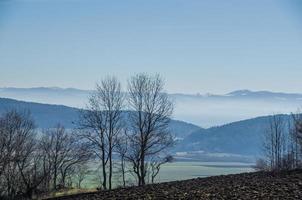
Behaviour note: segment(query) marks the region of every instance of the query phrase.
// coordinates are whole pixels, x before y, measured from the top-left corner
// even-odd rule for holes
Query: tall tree
[[[173,110],[173,104],[168,97],[168,96],[164,91],[164,80],[158,75],[152,76],[145,74],[139,74],[134,76],[129,80],[128,87],[129,97],[128,97],[130,113],[129,116],[131,130],[130,130],[128,135],[129,143],[129,149],[127,157],[131,164],[138,181],[138,185],[145,185],[148,167],[148,159],[163,152],[164,150],[173,145],[173,138],[169,131],[168,127]]]
[[[117,138],[119,133],[122,128],[122,116],[123,98],[123,94],[121,90],[121,85],[118,80],[114,77],[109,77],[100,82],[96,87],[96,91],[90,96],[88,105],[87,109],[82,111],[80,122],[79,121],[80,128],[84,129],[80,135],[88,141],[89,141],[94,150],[96,156],[100,158],[101,160],[103,177],[103,181],[102,185],[104,189],[107,189],[107,174],[108,176],[108,188],[111,189],[112,187],[112,182],[113,164],[112,157],[114,149],[117,143]],[[107,173],[107,168],[109,169],[109,173]]]
[[[282,169],[282,160],[285,153],[286,144],[285,126],[285,122],[281,115],[274,115],[269,118],[268,127],[265,133],[265,143],[264,145],[266,154],[271,170],[278,170]]]
[[[94,92],[89,98],[89,102],[86,109],[81,111],[79,120],[78,124],[80,129],[78,133],[79,137],[85,140],[89,143],[90,148],[96,157],[101,160],[102,174],[102,185],[103,189],[107,189],[107,177],[106,166],[108,161],[108,157],[106,151],[106,142],[105,138],[106,126],[106,122],[107,120],[102,109],[102,106],[100,102],[100,98],[98,93]]]
[[[105,115],[107,120],[106,125],[107,127],[105,132],[108,142],[108,149],[109,171],[109,175],[108,179],[109,189],[112,189],[112,183],[113,165],[112,156],[114,148],[117,144],[118,136],[122,128],[122,116],[123,98],[123,94],[121,90],[121,85],[119,81],[114,77],[109,77],[101,81],[101,85],[97,85],[97,91],[99,92],[100,96],[103,106],[103,111]]]
[[[291,131],[292,149],[293,149],[292,151],[294,155],[295,161],[295,167],[301,167],[301,162],[302,144],[302,115],[300,111],[299,110],[296,114],[292,114],[292,116],[293,126]]]

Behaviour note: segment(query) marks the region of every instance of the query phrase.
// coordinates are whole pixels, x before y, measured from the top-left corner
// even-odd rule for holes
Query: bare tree
[[[24,198],[31,199],[33,195],[49,191],[49,189],[56,189],[58,184],[67,185],[66,178],[72,176],[76,165],[85,164],[90,158],[92,152],[89,152],[86,144],[76,138],[74,134],[65,130],[63,126],[58,125],[56,128],[48,130],[41,134],[37,135],[34,123],[30,116],[29,112],[23,112],[12,110],[0,117],[0,165],[1,169],[0,174],[0,199],[13,199]]]
[[[36,138],[35,126],[29,112],[12,110],[4,114],[0,119],[0,145],[1,149],[0,156],[0,164],[1,168],[0,179],[1,184],[0,189],[0,194],[5,196],[9,199],[15,199],[17,194],[21,194],[27,198],[31,198],[33,194],[45,177],[45,173],[40,167],[41,161],[39,152],[37,149],[38,142]]]
[[[107,189],[107,178],[106,167],[108,160],[105,136],[106,126],[106,117],[103,112],[102,107],[100,103],[99,96],[96,92],[89,98],[89,102],[87,108],[87,109],[81,111],[79,123],[79,128],[81,129],[78,133],[79,137],[86,140],[89,144],[89,145],[95,156],[101,160],[102,172],[102,185],[103,189]]]
[[[282,169],[282,160],[284,153],[285,155],[286,141],[285,128],[285,124],[284,120],[281,115],[274,115],[269,118],[268,127],[265,133],[265,144],[264,144],[266,156],[271,170],[278,170]]]
[[[145,185],[147,172],[147,163],[149,158],[161,152],[169,147],[173,144],[173,139],[169,131],[168,127],[173,110],[173,104],[169,99],[167,94],[163,92],[164,86],[164,82],[159,75],[151,76],[144,74],[138,74],[130,79],[128,84],[129,100],[129,108],[131,111],[129,115],[130,125],[131,129],[128,135],[130,148],[127,154],[127,160],[131,162],[133,171],[136,176],[138,181],[138,185]]]
[[[299,166],[300,154],[299,135],[299,133],[296,126],[296,122],[299,116],[300,115],[292,114],[287,123],[288,130],[287,133],[287,139],[288,141],[287,154],[283,159],[283,164],[288,166],[285,167],[289,169],[294,169],[298,167]]]
[[[47,154],[49,159],[49,165],[51,172],[52,187],[55,191],[60,182],[61,187],[66,187],[66,178],[73,172],[76,165],[80,164],[84,164],[88,162],[91,157],[91,153],[88,148],[87,144],[75,137],[75,134],[72,134],[72,132],[67,132],[63,126],[57,124],[57,127],[53,129],[48,129],[44,134],[42,141],[43,146],[45,154]]]
[[[88,147],[88,145],[79,140],[75,137],[73,136],[71,137],[70,137],[68,142],[66,145],[68,148],[65,149],[69,152],[66,153],[66,157],[62,162],[62,163],[60,167],[61,179],[61,183],[64,187],[66,184],[66,179],[67,177],[71,177],[76,173],[75,170],[76,166],[80,165],[84,165],[90,160],[92,156],[91,152]],[[85,171],[82,171],[82,175],[83,173]]]
[[[117,143],[117,138],[119,133],[122,128],[122,116],[123,98],[123,94],[121,90],[121,85],[116,78],[112,77],[108,77],[101,82],[101,84],[97,84],[96,90],[89,99],[89,103],[86,110],[82,111],[81,118],[79,124],[81,129],[85,129],[87,131],[81,132],[81,137],[89,141],[91,145],[94,149],[95,155],[101,159],[103,178],[103,188],[107,190],[107,165],[109,161],[108,186],[110,190],[112,187],[112,172],[113,166],[112,157],[114,149]]]
[[[1,173],[3,180],[5,188],[0,189],[7,195],[8,199],[13,199],[18,192],[24,192],[21,191],[22,185],[22,181],[18,180],[20,177],[20,173],[18,170],[18,162],[22,159],[22,155],[24,150],[28,150],[27,154],[31,154],[31,150],[28,149],[28,145],[31,140],[34,136],[34,123],[30,118],[28,112],[20,112],[13,110],[4,114],[0,121],[1,127],[1,162],[0,166],[2,167]]]
[[[75,169],[75,177],[77,181],[77,188],[81,189],[82,183],[87,176],[89,172],[89,167],[87,165],[83,164],[80,164],[76,166]]]
[[[120,171],[122,175],[123,188],[124,187],[126,186],[126,167],[126,157],[128,152],[129,144],[127,136],[127,130],[125,127],[124,132],[124,134],[120,134],[120,136],[118,138],[116,147],[116,151],[118,154],[120,158]]]
[[[36,138],[31,138],[31,141],[28,141],[25,148],[22,150],[22,154],[20,155],[20,159],[17,160],[17,163],[18,169],[20,173],[20,180],[22,180],[25,188],[24,196],[30,199],[32,198],[35,193],[38,193],[39,186],[40,186],[50,172],[49,170],[44,170],[45,155],[38,149],[39,141],[38,142]],[[40,190],[45,190],[45,188],[41,188]]]
[[[170,155],[167,156],[163,158],[157,157],[156,157],[152,159],[151,159],[150,163],[151,173],[150,172],[151,179],[151,183],[154,183],[155,179],[159,172],[161,167],[163,164],[173,162],[174,158]]]
[[[292,114],[292,128],[290,133],[291,136],[292,152],[294,156],[295,162],[295,168],[301,167],[301,162],[302,144],[302,115],[300,111],[299,110],[296,114]]]
[[[52,187],[55,191],[57,189],[59,173],[60,171],[60,167],[66,156],[66,153],[65,148],[66,148],[65,144],[68,139],[68,137],[65,133],[65,129],[63,126],[59,125],[54,129],[49,129],[45,131],[44,136],[42,139],[42,142],[49,159],[50,159],[50,166],[52,174]]]
[[[97,91],[99,92],[100,96],[103,106],[103,111],[105,114],[107,120],[107,124],[106,135],[108,142],[108,148],[109,170],[109,175],[108,179],[109,189],[112,189],[112,172],[113,168],[112,157],[113,151],[117,143],[118,134],[119,134],[122,128],[122,115],[123,99],[123,95],[121,91],[121,85],[116,78],[112,77],[108,77],[102,81],[100,85],[97,86]]]

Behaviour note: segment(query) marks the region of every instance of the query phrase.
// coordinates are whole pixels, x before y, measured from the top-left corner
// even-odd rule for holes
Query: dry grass
[[[54,192],[38,198],[39,199],[44,199],[60,197],[65,196],[80,194],[90,193],[93,192],[97,192],[97,189],[65,189],[63,190]]]

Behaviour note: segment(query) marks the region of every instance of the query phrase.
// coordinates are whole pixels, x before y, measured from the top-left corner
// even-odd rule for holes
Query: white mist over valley
[[[263,91],[240,90],[221,95],[210,94],[202,95],[198,94],[194,95],[188,94],[170,94],[171,99],[175,102],[175,107],[173,117],[175,119],[189,122],[204,128],[221,125],[237,121],[273,114],[286,114],[296,112],[302,105],[302,94],[276,93],[275,92]],[[64,89],[56,87],[41,87],[37,88],[0,88],[0,97],[5,98],[9,98],[26,101],[50,104],[64,105],[79,108],[85,108],[87,101],[87,97],[91,94],[92,90],[82,90],[71,88]]]

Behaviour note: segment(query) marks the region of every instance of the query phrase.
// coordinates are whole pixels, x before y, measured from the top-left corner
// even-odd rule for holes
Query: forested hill
[[[269,116],[266,116],[235,122],[221,126],[204,129],[192,124],[176,120],[171,120],[170,127],[173,134],[178,139],[178,143],[173,150],[175,152],[198,152],[221,153],[247,155],[258,156],[262,154],[262,148],[264,136],[264,133],[268,126]],[[54,105],[20,101],[4,98],[0,98],[0,114],[10,109],[30,110],[38,128],[47,128],[54,127],[57,123],[61,123],[67,128],[73,128],[76,126],[74,122],[78,122],[79,109],[60,105]],[[286,121],[291,117],[288,115],[281,115]],[[197,157],[201,157],[198,153]]]
[[[43,104],[39,103],[19,101],[12,99],[4,98],[0,98],[0,114],[11,109],[15,109],[23,111],[24,110],[29,110],[36,124],[40,128],[49,128],[53,127],[59,123],[63,125],[67,128],[74,128],[79,117],[80,109],[59,105]],[[176,120],[172,120],[170,124],[171,130],[175,137],[182,138],[186,137],[186,136],[195,131],[201,129],[198,126],[188,123],[181,121]]]
[[[263,116],[255,118],[231,123],[221,126],[214,127],[207,129],[200,129],[192,133],[181,142],[178,146],[176,150],[189,151],[199,151],[223,153],[249,155],[260,156],[263,152],[263,144],[265,137],[265,133],[268,129],[270,116]],[[284,121],[286,123],[291,119],[291,115],[279,115]],[[287,125],[284,125],[285,130],[287,133]]]

